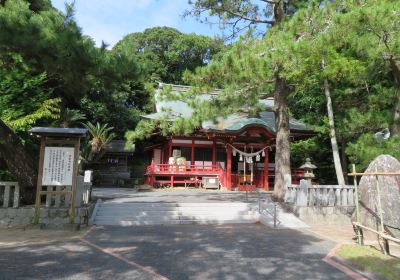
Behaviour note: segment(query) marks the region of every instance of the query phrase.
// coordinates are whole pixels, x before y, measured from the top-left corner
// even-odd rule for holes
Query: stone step
[[[99,225],[122,226],[130,226],[153,225],[167,225],[190,224],[243,224],[256,223],[257,221],[253,219],[231,219],[229,220],[177,220],[155,221],[148,220],[144,221],[140,221],[118,220],[110,220],[98,222],[98,224],[95,220],[95,224]]]
[[[247,214],[249,215],[234,216],[236,215],[214,216],[210,215],[198,216],[181,215],[173,216],[169,216],[150,217],[145,217],[123,216],[118,216],[114,217],[108,216],[97,216],[95,220],[95,221],[116,220],[144,221],[145,220],[159,221],[174,220],[207,220],[205,219],[214,220],[218,220],[241,219],[254,219],[254,215]]]
[[[102,207],[130,207],[128,206],[137,207],[175,207],[177,206],[182,207],[208,207],[212,206],[217,207],[246,207],[250,204],[246,203],[231,203],[227,202],[223,203],[218,202],[212,203],[150,203],[130,202],[124,203],[108,202],[110,203],[105,202],[103,204],[102,202]]]
[[[126,216],[128,215],[120,216],[97,216],[95,220],[95,221],[112,220],[155,220],[153,221],[160,220],[172,220],[177,219],[181,220],[202,219],[208,219],[212,220],[216,219],[220,220],[233,219],[251,219],[255,218],[255,215],[251,214],[246,214],[244,215],[168,215],[148,217],[149,216]]]
[[[172,210],[137,210],[139,209],[132,210],[128,209],[120,210],[119,209],[115,210],[111,209],[112,210],[104,209],[100,208],[97,213],[97,215],[107,214],[114,215],[124,214],[147,215],[156,215],[166,213],[168,214],[173,213],[189,214],[194,213],[192,214],[201,213],[228,213],[226,214],[233,213],[240,213],[257,212],[256,210],[246,209],[241,210],[225,209],[185,209],[179,208]]]
[[[100,204],[94,220],[94,224],[101,225],[119,225],[123,226],[136,225],[150,225],[173,224],[187,224],[196,223],[205,224],[240,223],[253,223],[257,221],[259,212],[252,209],[253,206],[247,203],[238,202],[238,203],[221,202],[211,203],[140,203],[132,202],[128,203],[106,202]]]

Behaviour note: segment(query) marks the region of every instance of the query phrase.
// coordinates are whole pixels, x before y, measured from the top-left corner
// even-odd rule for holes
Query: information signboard
[[[52,147],[48,146],[45,147],[42,185],[47,186],[72,186],[73,171],[74,157],[74,147]]]

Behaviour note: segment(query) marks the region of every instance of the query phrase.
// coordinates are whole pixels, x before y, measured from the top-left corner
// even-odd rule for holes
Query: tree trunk
[[[399,66],[393,57],[389,59],[395,82],[396,97],[394,109],[393,122],[391,129],[391,133],[394,135],[399,135],[400,133],[400,68]]]
[[[396,104],[394,110],[393,124],[391,129],[391,133],[394,135],[399,135],[400,133],[400,90],[398,86],[396,89]]]
[[[37,181],[37,171],[35,167],[35,162],[33,157],[28,153],[17,135],[0,119],[0,155],[6,163],[8,169],[17,179],[20,186],[21,196],[24,203],[29,204],[34,202],[35,188]]]
[[[349,184],[348,179],[348,170],[349,170],[348,166],[348,162],[347,157],[345,152],[346,148],[346,144],[347,143],[343,142],[341,144],[341,160],[342,168],[344,175],[344,180],[346,185],[348,185]]]
[[[274,195],[277,200],[282,201],[284,196],[285,187],[291,186],[290,152],[290,143],[289,139],[290,133],[288,109],[287,101],[286,99],[289,93],[289,88],[285,80],[277,76],[275,84],[276,87],[274,97],[275,104],[276,128],[276,143],[275,166],[275,172]]]
[[[324,88],[327,104],[328,117],[329,121],[330,137],[335,168],[337,180],[339,185],[345,185],[345,181],[344,179],[343,172],[340,160],[339,150],[336,135],[334,123],[334,119],[332,103],[329,85],[328,81],[325,77],[324,82]]]

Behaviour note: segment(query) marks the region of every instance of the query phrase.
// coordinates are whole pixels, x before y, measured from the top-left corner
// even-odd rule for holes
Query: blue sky
[[[176,28],[182,32],[202,34],[210,36],[221,35],[222,31],[218,27],[198,22],[193,18],[182,19],[182,15],[185,10],[189,8],[188,0],[75,0],[75,18],[82,29],[84,34],[92,37],[98,46],[100,45],[102,40],[112,46],[126,35],[133,32],[141,32],[148,28],[158,26],[168,26]],[[52,0],[53,5],[64,12],[65,2],[73,2],[70,0]]]

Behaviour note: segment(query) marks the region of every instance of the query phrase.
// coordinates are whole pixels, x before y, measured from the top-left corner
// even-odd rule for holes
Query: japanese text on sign
[[[72,186],[73,169],[74,159],[74,148],[70,147],[45,147],[44,160],[43,172],[42,185],[49,186]]]

